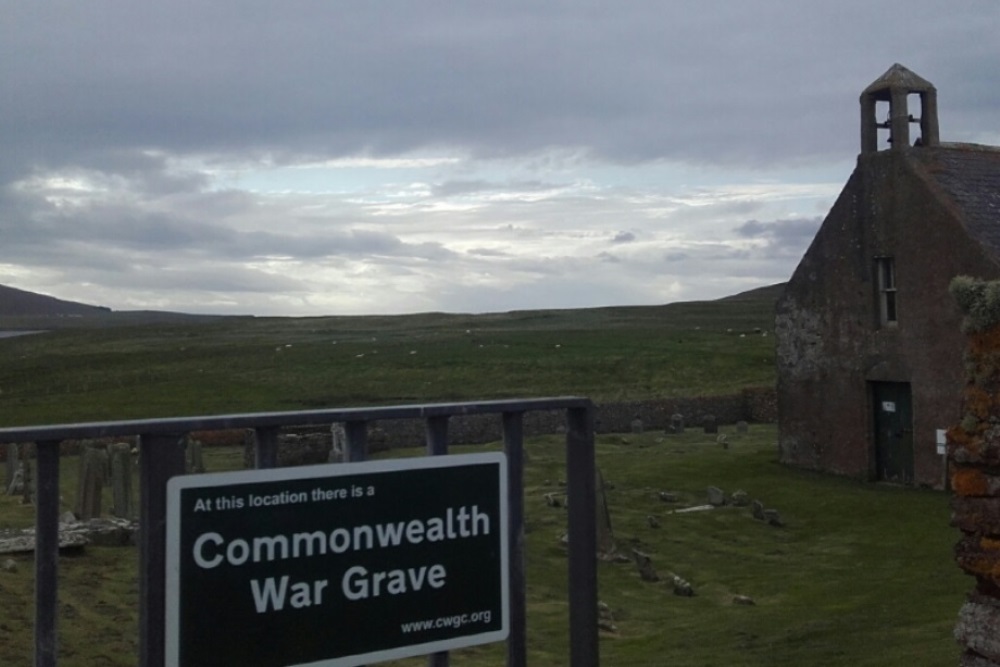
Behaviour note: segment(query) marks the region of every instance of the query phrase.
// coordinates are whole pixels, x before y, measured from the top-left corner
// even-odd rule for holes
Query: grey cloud
[[[804,250],[817,231],[822,221],[820,217],[813,218],[785,220],[763,223],[756,220],[747,221],[734,229],[737,234],[745,238],[765,239],[769,246],[779,249],[791,248],[797,251]]]
[[[613,244],[623,244],[632,242],[636,240],[636,236],[634,233],[622,231],[617,233],[613,238],[612,241]]]
[[[510,253],[492,248],[472,248],[467,251],[467,254],[482,257],[508,257]]]
[[[855,19],[871,13],[870,3],[853,0],[790,12],[778,1],[710,6],[646,2],[578,7],[518,2],[499,5],[406,2],[249,4],[221,1],[211,3],[181,2],[168,5],[62,5],[59,12],[26,5],[7,15],[0,42],[0,97],[10,101],[0,125],[4,154],[58,165],[83,152],[140,146],[183,152],[258,152],[281,154],[345,155],[360,152],[389,155],[427,146],[461,146],[481,155],[518,155],[553,147],[581,148],[596,156],[627,162],[659,158],[746,164],[853,153],[856,94],[891,62],[888,52],[910,55],[909,65],[927,77],[958,71],[993,77],[989,56],[946,46],[990,42],[1000,26],[1000,8],[980,0],[962,22],[953,20],[954,10],[928,0],[884,3],[889,21]],[[963,119],[982,124],[993,112],[990,98],[968,96]],[[923,39],[939,45],[940,58],[909,49]],[[774,99],[788,96],[787,112],[776,119]],[[843,48],[845,42],[873,45],[873,49]]]
[[[497,191],[508,192],[512,191],[519,192],[541,192],[557,188],[557,185],[540,181],[493,182],[483,180],[472,180],[468,181],[456,180],[436,184],[433,188],[433,197],[448,197],[479,194],[485,192],[493,192]]]

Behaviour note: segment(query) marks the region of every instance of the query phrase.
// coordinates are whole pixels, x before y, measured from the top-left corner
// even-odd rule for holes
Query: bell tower
[[[896,63],[861,93],[861,153],[871,153],[879,151],[879,131],[888,130],[885,141],[891,150],[903,150],[911,145],[910,124],[919,124],[920,133],[913,145],[934,146],[939,144],[937,105],[937,91],[933,85],[905,67]],[[915,109],[908,108],[913,95],[919,96],[919,117],[914,116]],[[880,121],[878,116],[885,109],[884,119]]]

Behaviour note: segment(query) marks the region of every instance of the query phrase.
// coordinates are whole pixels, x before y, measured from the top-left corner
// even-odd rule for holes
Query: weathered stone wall
[[[960,664],[966,667],[1000,667],[1000,326],[995,325],[987,330],[969,333],[965,367],[969,376],[963,399],[963,416],[960,424],[948,431],[948,451],[952,492],[952,524],[961,531],[962,536],[955,549],[957,564],[967,573],[975,578],[976,584],[960,612],[954,635],[965,649]]]
[[[682,414],[687,426],[698,427],[707,415],[713,415],[719,424],[733,424],[739,421],[770,423],[777,422],[776,392],[772,387],[745,388],[741,393],[718,396],[667,398],[642,401],[605,403],[596,405],[596,430],[601,433],[629,432],[633,421],[638,416],[647,430],[661,430],[669,426],[672,414]],[[425,438],[423,419],[386,421],[376,424],[369,434],[370,447],[376,449],[422,445]],[[462,444],[479,444],[499,440],[501,436],[500,419],[494,415],[453,416],[449,421],[448,433],[450,442]],[[565,413],[560,411],[526,413],[524,423],[524,434],[528,436],[563,432],[565,426]],[[247,444],[242,431],[228,432],[200,432],[191,435],[206,446]],[[329,451],[329,429],[310,429],[316,434],[325,435],[326,445],[318,444],[315,437],[308,440],[307,445],[312,452],[308,462],[323,458]],[[79,450],[79,442],[66,442],[61,449],[63,454],[74,453]],[[4,460],[4,448],[0,448],[0,461]]]

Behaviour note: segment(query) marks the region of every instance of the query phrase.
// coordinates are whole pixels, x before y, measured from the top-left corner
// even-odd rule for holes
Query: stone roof
[[[937,90],[931,83],[899,63],[894,63],[886,72],[873,82],[863,91],[863,95],[888,91],[890,88],[906,90],[910,92],[916,92]]]
[[[1000,147],[985,146],[972,144],[942,144],[936,147],[913,148],[907,151],[908,155],[929,180],[937,184],[947,197],[953,202],[962,222],[973,238],[992,251],[995,256],[1000,260]]]

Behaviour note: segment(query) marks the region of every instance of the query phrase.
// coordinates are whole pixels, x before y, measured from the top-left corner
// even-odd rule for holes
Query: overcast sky
[[[996,0],[681,1],[408,0],[104,2],[0,2],[0,284],[108,307],[293,316],[434,311],[463,312],[659,303],[719,297],[787,279],[853,168],[859,148],[859,93],[897,61],[937,86],[942,140],[1000,144],[1000,3]]]

